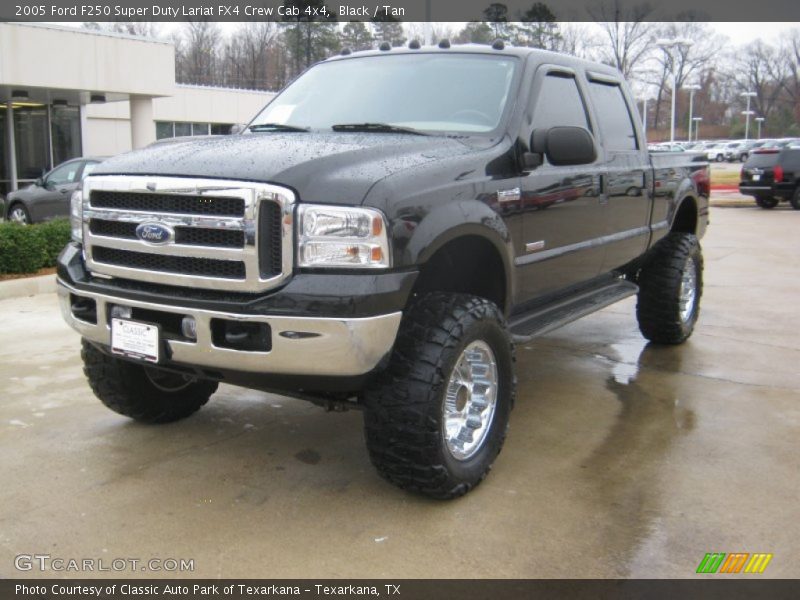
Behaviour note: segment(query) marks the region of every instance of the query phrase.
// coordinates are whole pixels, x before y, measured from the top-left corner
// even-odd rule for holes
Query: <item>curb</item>
[[[49,274],[35,277],[7,280],[0,283],[0,299],[6,299],[24,297],[45,293],[55,293],[56,289],[56,278],[55,274]]]

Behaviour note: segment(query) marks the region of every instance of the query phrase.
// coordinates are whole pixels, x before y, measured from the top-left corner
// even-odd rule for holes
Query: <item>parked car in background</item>
[[[727,145],[726,156],[726,160],[729,162],[746,162],[750,152],[756,143],[754,140],[739,140],[741,141],[732,142]]]
[[[705,152],[708,160],[716,162],[724,162],[727,150],[726,143],[716,143],[706,148]]]
[[[769,147],[776,141],[772,139],[760,139],[753,142],[753,144],[751,148],[751,152],[757,149]]]
[[[674,142],[664,142],[666,143],[652,144],[648,145],[648,150],[651,152],[686,152],[686,147],[682,144]]]
[[[73,192],[77,190],[81,182],[104,158],[100,157],[85,157],[70,160],[60,164],[28,186],[8,194],[4,206],[4,216],[7,220],[23,224],[30,224],[60,217],[68,218],[70,209],[70,199]]]
[[[780,201],[787,199],[795,210],[800,210],[800,148],[769,148],[754,150],[741,170],[739,187],[742,194],[754,196],[758,206],[767,209],[771,209],[777,206]]]

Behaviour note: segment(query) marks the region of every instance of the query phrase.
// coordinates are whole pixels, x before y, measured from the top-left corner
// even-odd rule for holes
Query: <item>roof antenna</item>
[[[505,43],[502,39],[499,39],[495,40],[491,47],[495,50],[503,50],[505,47]]]

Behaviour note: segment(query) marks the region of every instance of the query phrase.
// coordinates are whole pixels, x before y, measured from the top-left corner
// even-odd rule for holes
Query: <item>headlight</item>
[[[382,213],[376,209],[312,205],[299,206],[298,243],[299,266],[304,267],[377,268],[388,268],[391,264],[388,245],[386,221]]]
[[[71,234],[72,240],[80,243],[82,240],[82,225],[83,217],[82,213],[83,209],[83,196],[81,190],[77,190],[71,195],[70,204],[70,212]]]

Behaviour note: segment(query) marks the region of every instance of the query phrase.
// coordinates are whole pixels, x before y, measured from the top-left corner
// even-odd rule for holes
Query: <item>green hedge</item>
[[[60,252],[70,239],[71,233],[69,221],[65,219],[59,219],[40,224],[26,226],[8,222],[0,223],[0,273],[33,273],[42,268],[55,266],[57,257]]]

